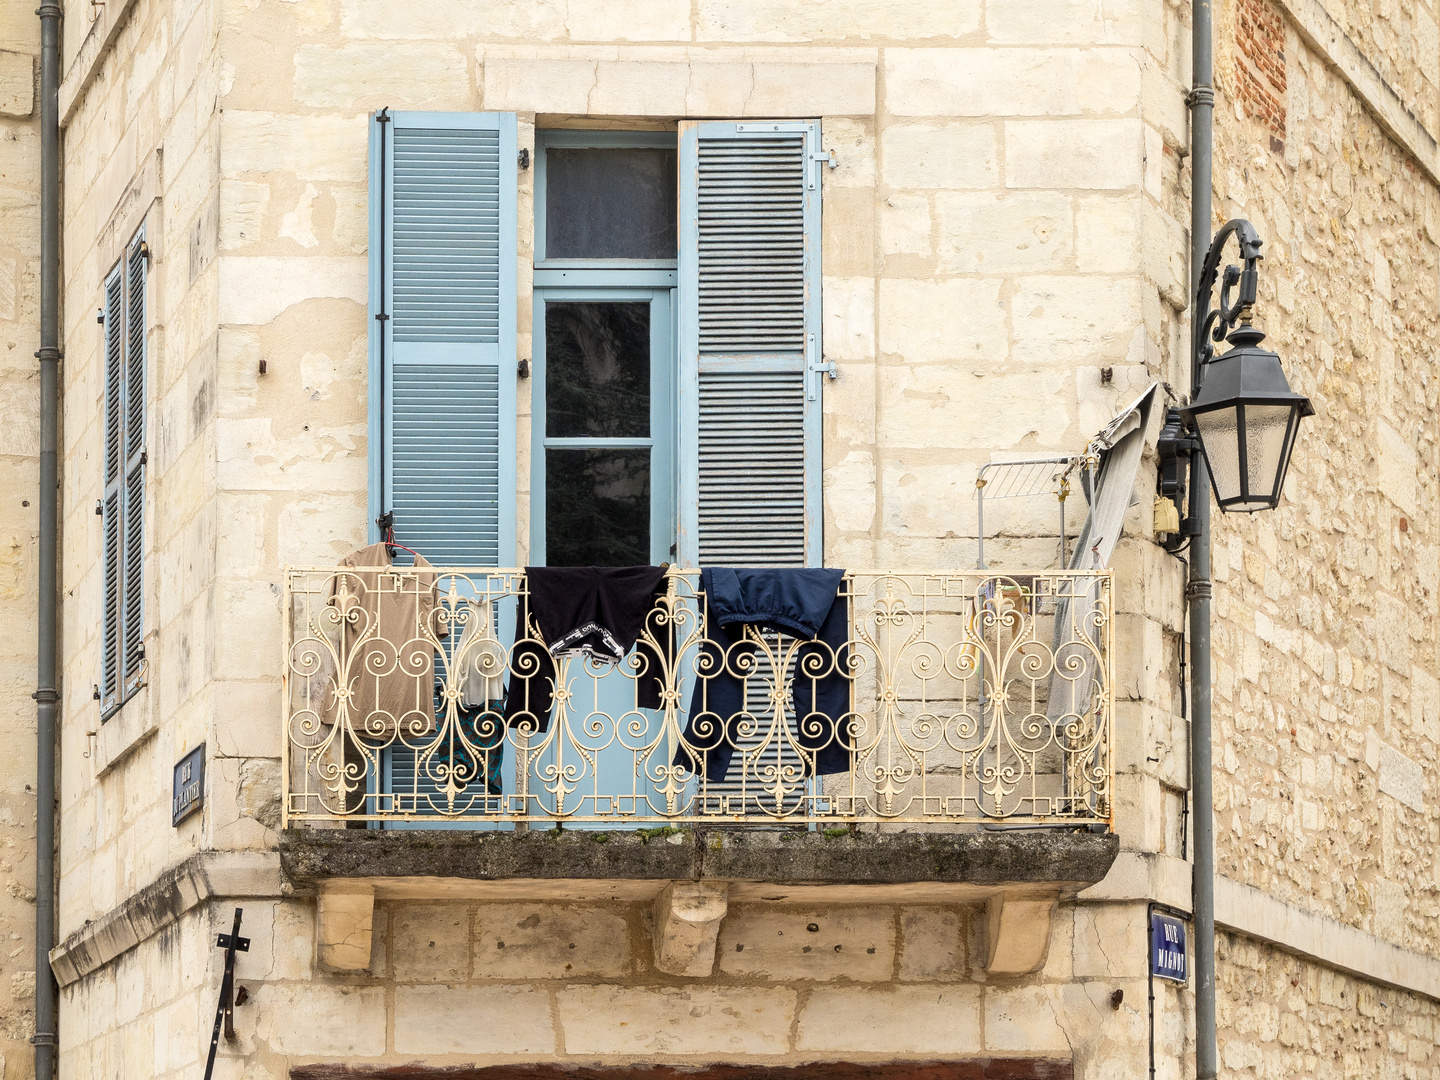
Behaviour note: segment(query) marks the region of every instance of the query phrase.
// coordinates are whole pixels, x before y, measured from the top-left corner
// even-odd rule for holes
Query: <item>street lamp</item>
[[[1169,533],[1165,546],[1172,551],[1189,545],[1189,623],[1191,739],[1191,782],[1194,810],[1193,909],[1197,1080],[1214,1080],[1217,1074],[1214,914],[1214,846],[1211,653],[1210,504],[1203,473],[1211,473],[1214,496],[1222,510],[1252,512],[1277,506],[1300,419],[1315,412],[1307,398],[1291,391],[1275,354],[1259,347],[1264,335],[1251,326],[1262,242],[1250,221],[1234,218],[1219,231],[1198,270],[1192,321],[1192,398],[1188,407],[1169,410],[1157,447],[1160,459],[1156,513],[1156,531]],[[1192,226],[1198,244],[1209,228],[1209,107],[1211,103],[1208,4],[1196,3],[1196,101],[1204,104],[1194,114],[1205,161],[1195,163]],[[1211,303],[1223,248],[1233,234],[1240,247],[1245,269],[1230,265],[1225,271],[1218,310]],[[1196,474],[1189,495],[1189,516],[1181,518],[1188,471]],[[1228,341],[1232,348],[1215,358],[1214,342]],[[1239,296],[1232,306],[1229,293],[1238,284]]]
[[[1194,532],[1192,522],[1180,520],[1183,460],[1197,449],[1204,455],[1216,502],[1223,512],[1273,509],[1278,503],[1301,418],[1315,414],[1309,399],[1290,390],[1277,354],[1260,346],[1266,335],[1252,326],[1261,242],[1251,222],[1235,218],[1220,230],[1207,254],[1197,292],[1197,326],[1194,362],[1200,383],[1189,406],[1170,410],[1157,447],[1162,462],[1160,492],[1175,501],[1177,512],[1168,519],[1178,524],[1169,545],[1173,548]],[[1231,234],[1237,237],[1245,263],[1244,269],[1231,265],[1225,270],[1218,309],[1209,306],[1223,249]],[[1217,358],[1213,342],[1227,341],[1232,347]],[[1239,293],[1232,305],[1229,295],[1238,283]]]

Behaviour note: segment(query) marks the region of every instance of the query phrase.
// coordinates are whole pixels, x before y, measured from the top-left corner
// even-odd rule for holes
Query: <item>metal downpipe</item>
[[[41,31],[40,347],[38,353],[41,382],[40,427],[38,593],[37,706],[35,1014],[35,1077],[48,1080],[54,1075],[56,1048],[56,986],[48,958],[55,937],[55,824],[56,718],[59,698],[57,681],[58,401],[60,240],[60,159],[58,97],[60,78],[59,40],[62,10],[56,0],[42,0],[37,12]]]
[[[1214,840],[1212,766],[1212,725],[1210,480],[1204,455],[1197,453],[1192,456],[1189,514],[1199,529],[1190,544],[1190,576],[1187,588],[1190,615],[1191,769],[1194,838],[1193,897],[1197,1080],[1213,1080],[1217,1072],[1214,933]],[[1191,395],[1192,401],[1202,379],[1199,365],[1198,286],[1211,237],[1213,117],[1214,108],[1212,0],[1192,0],[1191,168],[1192,174],[1191,269]]]

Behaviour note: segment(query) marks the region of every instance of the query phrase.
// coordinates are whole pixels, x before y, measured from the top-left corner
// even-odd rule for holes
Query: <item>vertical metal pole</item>
[[[1190,576],[1187,592],[1190,604],[1191,726],[1191,760],[1194,818],[1193,910],[1195,935],[1196,1080],[1214,1080],[1217,1068],[1214,948],[1214,838],[1212,772],[1211,594],[1210,484],[1204,455],[1193,454],[1190,481],[1190,515],[1199,530],[1191,541]],[[1210,243],[1212,210],[1213,64],[1211,0],[1192,0],[1193,31],[1192,48],[1194,86],[1190,97],[1192,193],[1191,257],[1192,314],[1191,339],[1191,400],[1198,391],[1201,375],[1198,289],[1203,262]]]
[[[54,1072],[56,1044],[56,988],[48,957],[54,942],[55,777],[56,765],[57,660],[58,418],[60,209],[58,86],[60,75],[59,39],[62,8],[53,0],[44,0],[38,8],[41,36],[40,347],[37,353],[41,376],[38,572],[37,724],[35,961],[36,981],[35,1022],[35,1075],[38,1080],[50,1080]]]

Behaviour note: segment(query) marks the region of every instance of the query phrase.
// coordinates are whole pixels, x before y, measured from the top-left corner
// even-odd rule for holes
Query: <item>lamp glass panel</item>
[[[1204,452],[1218,500],[1223,504],[1242,497],[1239,434],[1237,429],[1238,409],[1231,407],[1195,414],[1194,418],[1203,446]]]
[[[1278,474],[1285,461],[1287,436],[1289,432],[1292,408],[1289,404],[1279,405],[1253,405],[1245,405],[1245,436],[1247,447],[1248,490],[1252,497],[1251,501],[1267,506],[1277,487]]]

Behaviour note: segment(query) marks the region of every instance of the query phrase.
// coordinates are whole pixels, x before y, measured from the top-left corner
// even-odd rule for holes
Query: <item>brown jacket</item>
[[[354,571],[335,575],[324,613],[325,634],[335,651],[335,672],[325,699],[324,720],[331,725],[339,721],[345,703],[350,729],[359,737],[382,743],[398,737],[411,743],[433,732],[435,725],[434,694],[435,654],[448,632],[444,609],[439,606],[437,578],[424,558],[417,555],[415,567],[390,571],[391,560],[384,542],[359,549],[340,561]]]

